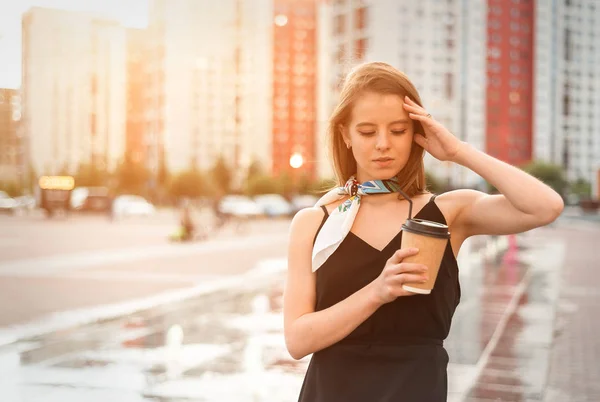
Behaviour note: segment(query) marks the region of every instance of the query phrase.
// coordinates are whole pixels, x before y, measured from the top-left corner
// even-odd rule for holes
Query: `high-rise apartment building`
[[[315,138],[317,101],[316,95],[317,87],[317,4],[317,0],[274,0],[273,59],[272,71],[273,115],[273,172],[277,174],[294,169],[299,169],[301,173],[314,177],[317,169],[316,147]],[[291,158],[295,155],[300,158],[296,166]]]
[[[229,0],[218,3],[202,0],[180,0],[169,2],[155,0],[151,3],[149,32],[151,36],[150,90],[147,130],[149,137],[149,161],[152,166],[152,149],[163,149],[169,170],[184,170],[192,166],[205,170],[211,167],[218,157],[222,157],[241,177],[252,162],[259,162],[266,171],[278,173],[290,170],[290,156],[300,154],[304,162],[300,170],[309,174],[316,169],[314,150],[316,55],[316,0],[262,0],[251,2]]]
[[[252,150],[243,146],[251,142],[251,133],[244,125],[244,115],[249,114],[260,117],[258,113],[246,112],[242,108],[257,105],[258,110],[269,98],[257,96],[250,104],[235,96],[243,91],[238,88],[253,84],[253,77],[246,74],[244,60],[236,57],[236,52],[240,47],[240,41],[246,40],[242,32],[243,27],[238,20],[242,3],[230,0],[218,3],[202,0],[182,0],[172,1],[156,0],[151,2],[149,28],[150,41],[149,46],[148,84],[151,89],[147,96],[147,120],[148,160],[151,170],[155,170],[163,152],[167,168],[173,172],[196,168],[205,170],[211,167],[220,156],[233,168],[247,164],[254,156]],[[256,133],[254,140],[261,144],[260,133]]]
[[[23,39],[22,62],[23,128],[28,144],[31,163],[36,174],[75,173],[80,164],[91,163],[99,169],[113,170],[123,155],[125,143],[126,119],[126,30],[116,23],[80,13],[35,7],[24,14],[22,22]]]
[[[146,161],[145,114],[146,110],[145,105],[148,78],[146,74],[148,32],[142,29],[128,28],[126,32],[127,36],[127,57],[126,118],[125,158],[134,163],[145,165]]]
[[[535,158],[563,165],[570,180],[581,178],[591,183],[594,193],[599,197],[600,147],[600,71],[597,67],[600,63],[600,4],[595,0],[559,0],[551,2],[535,2],[536,27],[535,36],[535,101],[533,153]]]
[[[517,166],[522,166],[532,160],[532,145],[534,98],[534,39],[535,17],[534,3],[530,1],[512,1],[489,0],[488,4],[487,53],[486,148],[487,153],[497,158]]]
[[[26,157],[20,129],[21,113],[21,100],[18,90],[10,89],[0,88],[0,182],[7,183],[21,184],[25,176],[26,164]]]

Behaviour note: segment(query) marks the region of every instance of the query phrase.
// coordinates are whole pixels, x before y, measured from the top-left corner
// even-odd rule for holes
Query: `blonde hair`
[[[383,94],[393,94],[401,97],[408,96],[417,103],[422,106],[421,100],[417,90],[406,75],[390,65],[382,62],[372,62],[359,65],[348,73],[342,87],[339,101],[329,120],[328,129],[328,141],[334,169],[338,185],[343,186],[351,176],[357,173],[357,166],[351,150],[347,148],[342,135],[342,127],[347,127],[350,121],[353,107],[355,102],[361,94],[368,91]],[[402,190],[410,197],[425,191],[426,184],[423,157],[424,149],[414,142],[406,166],[396,175]],[[421,123],[413,120],[414,133],[424,134]]]

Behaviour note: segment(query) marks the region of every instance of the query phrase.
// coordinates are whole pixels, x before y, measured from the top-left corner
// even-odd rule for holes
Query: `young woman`
[[[300,396],[300,401],[321,402],[446,401],[448,354],[443,347],[460,294],[456,256],[467,237],[483,234],[503,235],[522,232],[553,222],[564,208],[560,195],[533,177],[474,148],[457,138],[425,110],[414,86],[404,74],[384,63],[368,63],[356,67],[346,78],[338,104],[330,119],[329,130],[333,161],[340,188],[325,195],[315,207],[302,210],[294,217],[290,230],[289,265],[284,300],[285,340],[290,353],[296,360],[313,353]],[[395,192],[398,187],[413,200],[414,217],[447,224],[451,234],[433,290],[429,295],[419,295],[403,290],[402,283],[424,282],[428,275],[428,267],[413,263],[403,263],[403,259],[420,251],[401,248],[401,227],[408,216],[409,202]],[[497,188],[500,194],[492,195],[468,189],[455,190],[436,196],[427,192],[423,164],[424,149],[439,160],[457,163],[472,170]]]

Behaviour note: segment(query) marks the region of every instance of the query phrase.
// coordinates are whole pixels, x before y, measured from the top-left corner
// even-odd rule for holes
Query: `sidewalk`
[[[561,229],[561,234],[564,238],[567,246],[565,263],[561,277],[561,288],[556,318],[554,337],[550,359],[550,366],[544,402],[567,402],[600,401],[600,322],[599,318],[600,300],[600,264],[597,255],[600,244],[600,222],[595,230],[591,226],[587,229]],[[555,234],[550,232],[549,239]]]
[[[539,248],[540,252],[525,257],[530,266],[528,274],[517,293],[513,310],[487,358],[474,385],[463,400],[469,402],[512,401],[575,402],[600,401],[600,337],[600,324],[595,319],[600,301],[600,274],[595,257],[595,252],[600,234],[600,225],[574,223],[562,220],[552,227],[539,229],[533,234],[520,237],[520,243]]]

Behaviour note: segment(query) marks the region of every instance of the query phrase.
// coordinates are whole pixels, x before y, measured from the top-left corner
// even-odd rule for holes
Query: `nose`
[[[380,151],[389,149],[390,147],[390,141],[388,136],[385,132],[382,132],[378,135],[376,145],[376,149]]]

